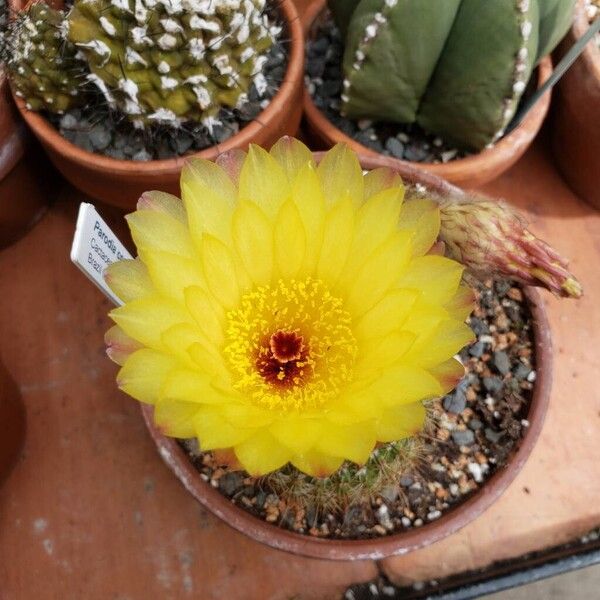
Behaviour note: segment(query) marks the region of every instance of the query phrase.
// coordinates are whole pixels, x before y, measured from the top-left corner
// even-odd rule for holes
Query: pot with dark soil
[[[110,313],[116,324],[106,333],[107,354],[122,367],[116,379],[121,390],[142,402],[147,424],[164,460],[199,501],[238,530],[275,547],[315,557],[338,559],[379,558],[434,542],[472,520],[500,495],[524,463],[541,429],[551,378],[549,333],[538,294],[522,285],[543,285],[563,296],[579,297],[582,290],[557,252],[533,236],[510,209],[496,200],[469,196],[440,179],[408,166],[398,173],[357,156],[343,144],[315,157],[298,141],[284,137],[269,152],[257,147],[220,156],[215,163],[193,159],[182,172],[183,200],[158,192],[145,193],[128,222],[140,257],[110,265],[104,278],[123,305]],[[497,279],[474,284],[474,275]]]
[[[600,188],[597,175],[600,170],[600,123],[598,116],[600,101],[600,34],[596,34],[595,39],[587,44],[581,55],[563,77],[557,86],[552,114],[553,119],[552,136],[553,153],[557,166],[572,189],[582,198],[597,208],[600,208]],[[600,18],[600,3],[596,0],[580,0],[577,6],[572,26],[556,52],[558,58],[564,56],[571,46],[581,38],[594,20]]]
[[[44,212],[48,199],[48,188],[49,172],[42,167],[34,170],[32,162],[37,151],[12,101],[5,71],[0,58],[0,249],[15,241],[32,226],[37,222]],[[4,32],[8,19],[8,8],[4,0],[0,0],[0,48],[2,48]],[[42,186],[42,179],[46,180]]]
[[[106,0],[78,1],[67,12],[34,3],[12,23],[10,61],[12,87],[19,110],[55,164],[71,183],[94,198],[129,209],[145,189],[162,189],[178,193],[179,174],[186,157],[195,155],[213,159],[225,149],[246,148],[249,143],[271,144],[282,135],[296,133],[301,113],[303,38],[293,1],[269,2],[258,0],[236,6],[230,2],[184,3],[174,11],[168,2],[117,5]],[[23,3],[15,0],[14,9],[23,9]]]
[[[574,0],[558,3],[546,0],[482,3],[467,0],[444,3],[420,2],[385,3],[378,13],[371,2],[338,0],[319,0],[312,5],[303,18],[307,42],[306,83],[304,99],[306,121],[312,138],[323,148],[342,141],[362,154],[377,158],[378,164],[394,167],[410,162],[455,184],[471,187],[480,186],[504,172],[523,154],[538,132],[548,110],[550,95],[545,93],[516,128],[512,123],[522,100],[547,80],[552,71],[549,53],[567,29]]]

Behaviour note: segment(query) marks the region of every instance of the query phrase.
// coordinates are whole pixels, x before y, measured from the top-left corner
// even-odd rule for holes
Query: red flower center
[[[257,369],[263,378],[269,383],[278,387],[289,387],[300,384],[306,378],[307,372],[310,368],[307,361],[308,355],[308,350],[304,342],[304,338],[296,332],[285,331],[279,330],[262,344],[256,362]]]

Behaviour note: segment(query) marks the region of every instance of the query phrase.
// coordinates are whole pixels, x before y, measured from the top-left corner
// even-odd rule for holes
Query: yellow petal
[[[465,369],[461,362],[453,358],[429,368],[428,370],[439,382],[442,388],[442,393],[446,394],[455,388],[465,374]]]
[[[144,347],[130,355],[117,375],[117,383],[121,390],[139,401],[153,404],[157,399],[161,388],[168,375],[178,364],[174,357]]]
[[[325,218],[323,240],[318,262],[317,270],[318,278],[323,280],[331,286],[339,279],[342,269],[346,261],[354,231],[354,224],[355,212],[352,204],[352,200],[348,198],[337,203],[330,209]]]
[[[195,364],[208,374],[226,381],[230,380],[230,375],[223,361],[223,358],[220,352],[206,342],[196,342],[187,347],[187,352]]]
[[[364,177],[364,199],[367,200],[373,196],[387,189],[391,188],[400,187],[404,188],[402,179],[396,171],[387,167],[381,167],[369,171]]]
[[[270,426],[269,430],[278,441],[289,449],[295,454],[302,454],[312,449],[316,442],[323,432],[323,423],[316,419],[309,419],[293,415],[288,415],[276,421]]]
[[[325,477],[330,475],[338,470],[344,462],[344,458],[332,456],[312,450],[304,453],[293,456],[291,460],[292,464],[301,471],[315,477]]]
[[[207,291],[199,287],[188,287],[185,291],[185,303],[188,310],[196,322],[200,330],[209,341],[216,346],[222,346],[224,339],[224,334],[223,330],[225,322],[225,315],[222,308]]]
[[[255,433],[256,429],[250,427],[246,428],[234,427],[225,420],[221,414],[220,407],[213,407],[208,406],[201,407],[194,420],[194,426],[199,442],[200,446],[203,451],[218,449],[230,448],[242,442],[247,439]]]
[[[442,395],[443,390],[437,379],[426,370],[418,366],[406,364],[400,364],[383,372],[372,384],[369,389],[369,393],[378,398],[387,406],[396,406],[408,404]]]
[[[466,345],[474,339],[473,331],[465,324],[454,320],[445,320],[440,323],[429,335],[419,338],[405,356],[403,360],[411,364],[417,364],[427,368],[433,367],[447,360],[452,357]]]
[[[372,308],[360,318],[353,328],[355,336],[362,340],[384,336],[395,330],[399,330],[407,318],[419,294],[416,290],[400,289],[390,291]]]
[[[421,256],[427,253],[438,238],[440,227],[440,211],[438,202],[428,199],[416,199],[407,202],[403,205],[399,220],[399,229],[403,230],[412,231],[416,234],[413,239],[413,256]]]
[[[358,206],[363,202],[364,186],[362,170],[356,154],[345,144],[338,144],[327,152],[319,164],[317,172],[321,181],[327,205],[330,206],[338,202],[350,199],[354,206]]]
[[[192,239],[198,248],[200,248],[203,233],[207,233],[225,242],[229,241],[232,214],[237,198],[237,191],[233,183],[225,171],[220,167],[212,162],[201,159],[194,159],[187,162],[182,170],[181,185],[182,195],[188,217],[188,221]]]
[[[290,192],[287,176],[277,161],[265,150],[253,144],[250,147],[240,175],[239,200],[246,200],[254,202],[261,208],[270,219],[274,219],[281,205],[288,199]]]
[[[229,248],[217,239],[209,235],[204,235],[202,241],[201,252],[202,264],[206,280],[209,288],[213,295],[222,305],[228,309],[232,308],[236,303],[239,297],[239,290],[237,280],[237,275],[233,257]]]
[[[197,259],[192,259],[179,255],[161,251],[140,249],[140,258],[146,266],[155,289],[162,295],[181,303],[184,299],[184,289],[189,286],[205,286],[203,274],[199,267]]]
[[[348,259],[345,265],[343,274],[341,279],[342,285],[348,285],[355,277],[357,272],[365,262],[383,243],[391,237],[396,230],[403,196],[403,188],[390,188],[372,197],[359,208],[355,225],[355,233]]]
[[[181,199],[171,194],[159,191],[150,191],[142,194],[137,204],[137,210],[153,210],[164,214],[185,224],[187,220],[185,209]]]
[[[406,331],[394,331],[389,334],[380,338],[370,338],[362,343],[359,348],[359,355],[354,370],[356,379],[362,379],[373,375],[398,361],[409,351],[415,340],[415,335]]]
[[[296,139],[288,136],[284,136],[271,148],[270,153],[283,169],[287,176],[290,183],[294,182],[298,174],[308,165],[315,166],[311,151],[303,143]]]
[[[221,167],[227,174],[236,187],[239,185],[239,180],[243,164],[247,156],[246,152],[239,148],[234,148],[219,155],[215,161],[217,165]]]
[[[323,240],[323,235],[325,216],[325,201],[320,182],[313,164],[307,164],[298,174],[292,185],[292,198],[298,209],[303,224],[306,241],[306,245],[303,263],[301,269],[301,274],[307,277],[313,275],[316,269]]]
[[[376,422],[376,434],[378,442],[391,442],[414,436],[421,432],[425,423],[427,412],[422,403],[418,402],[410,404],[391,407],[386,409],[382,412],[380,417]]]
[[[187,322],[192,323],[191,316],[181,306],[170,300],[156,296],[150,296],[131,302],[110,312],[110,316],[121,328],[126,334],[146,346],[158,349],[163,348],[161,337],[165,331],[174,325]]]
[[[213,352],[218,352],[215,348],[200,331],[196,324],[191,323],[179,323],[172,326],[164,331],[161,337],[161,344],[164,349],[179,359],[181,363],[190,368],[195,368],[196,364],[189,353],[189,349],[196,343],[201,343],[209,347],[213,348]]]
[[[291,459],[292,455],[291,451],[280,443],[272,434],[265,430],[261,430],[252,437],[236,445],[234,449],[237,458],[248,473],[252,476],[257,476],[264,475],[277,469],[285,465]]]
[[[253,282],[259,286],[267,285],[271,281],[273,269],[273,242],[272,227],[264,213],[254,202],[242,201],[234,212],[232,226],[233,241],[238,255],[244,268]]]
[[[406,271],[412,253],[411,236],[405,232],[396,232],[391,238],[382,244],[362,266],[353,278],[348,296],[346,300],[346,307],[353,315],[362,315],[383,298],[384,294],[394,286],[402,273]]]
[[[103,273],[103,277],[110,288],[123,302],[128,302],[149,295],[154,291],[151,279],[144,264],[138,259],[131,260],[127,259],[118,261],[108,265]]]
[[[291,201],[287,201],[282,206],[277,216],[274,231],[274,251],[276,262],[280,275],[286,279],[293,279],[299,271],[302,265],[305,253],[306,243],[306,239],[304,227],[297,206]]]
[[[112,361],[122,366],[130,355],[134,352],[142,348],[141,344],[124,333],[119,326],[115,325],[106,332],[104,339],[107,354]]]
[[[398,286],[420,290],[425,301],[431,304],[444,304],[452,299],[459,286],[464,268],[460,263],[444,257],[435,255],[428,255],[413,259],[408,267],[398,281]]]
[[[139,210],[126,216],[132,236],[138,250],[147,248],[166,252],[191,258],[194,254],[194,248],[187,227],[179,221],[164,213],[151,210]]]
[[[461,285],[454,296],[445,305],[445,307],[451,317],[461,321],[463,321],[473,312],[475,296],[473,290],[469,287],[465,285]]]
[[[237,198],[237,191],[236,187],[227,173],[222,167],[211,161],[199,158],[191,158],[186,161],[181,173],[181,187],[188,186],[193,190],[195,185],[200,185],[201,190],[208,189],[212,190],[219,195],[226,204],[233,206]]]
[[[174,401],[170,399],[159,398],[156,402],[154,413],[154,423],[164,435],[181,439],[192,438],[196,436],[194,421],[199,411],[199,405],[192,403]]]
[[[364,464],[368,459],[375,445],[376,437],[374,424],[370,421],[351,425],[336,425],[332,424],[328,427],[326,435],[321,436],[315,447],[315,450],[331,456],[342,457],[352,461],[358,464]]]
[[[166,399],[181,402],[199,404],[214,404],[221,405],[231,401],[210,384],[210,376],[188,369],[178,368],[171,371],[166,378],[160,391],[160,397]]]

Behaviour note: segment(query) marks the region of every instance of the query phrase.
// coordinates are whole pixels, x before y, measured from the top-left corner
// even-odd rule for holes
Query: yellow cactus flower
[[[461,285],[462,266],[453,260],[428,253],[438,236],[441,220],[437,204],[423,199],[403,203],[404,190],[401,179],[389,169],[378,169],[364,175],[355,154],[344,145],[335,146],[317,167],[309,150],[295,139],[283,138],[268,152],[256,146],[224,155],[215,163],[194,158],[184,167],[181,182],[183,200],[157,191],[145,194],[128,221],[139,257],[110,265],[105,279],[125,304],[110,313],[116,324],[107,334],[108,354],[122,367],[118,375],[119,388],[140,401],[155,405],[154,420],[166,435],[181,438],[197,437],[202,450],[219,450],[233,456],[252,475],[264,475],[290,462],[308,475],[325,476],[337,470],[345,459],[363,464],[378,443],[398,440],[419,432],[425,420],[424,400],[447,393],[464,373],[461,364],[452,357],[473,337],[464,320],[471,309],[472,293]]]

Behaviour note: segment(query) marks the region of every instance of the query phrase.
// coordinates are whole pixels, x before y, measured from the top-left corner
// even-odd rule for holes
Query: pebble
[[[395,137],[389,137],[385,144],[385,148],[389,151],[391,155],[397,158],[402,159],[404,156],[404,151],[405,149],[404,144]]]
[[[407,475],[403,475],[400,479],[399,481],[401,486],[408,488],[413,485],[414,481],[412,477]]]
[[[453,440],[457,445],[462,446],[468,446],[472,445],[475,441],[475,437],[474,432],[468,429],[466,430],[455,430],[451,432],[451,436]]]
[[[507,353],[502,350],[498,350],[493,353],[492,361],[491,361],[496,370],[502,375],[506,375],[510,372],[511,366],[510,360]]]
[[[471,356],[478,358],[482,356],[485,351],[486,347],[486,344],[480,341],[477,341],[469,347],[468,352]]]
[[[427,515],[427,519],[430,521],[436,520],[436,519],[440,518],[442,514],[441,511],[437,510],[436,510],[429,512]]]
[[[497,393],[501,390],[503,386],[503,382],[499,377],[495,376],[489,377],[483,377],[483,385],[486,390],[492,393]]]
[[[480,430],[483,426],[483,424],[481,420],[474,418],[468,422],[468,426],[471,430],[476,431]]]
[[[231,496],[241,489],[244,485],[244,481],[245,477],[243,473],[238,471],[234,471],[232,472],[228,472],[222,475],[218,481],[218,486],[226,495]]]
[[[497,443],[500,439],[504,433],[496,431],[488,427],[488,428],[485,429],[484,434],[487,440],[488,440],[493,443]]]
[[[89,130],[89,135],[90,141],[95,150],[105,150],[109,145],[111,141],[112,137],[110,132],[107,127],[98,125]]]
[[[387,505],[383,504],[374,512],[379,523],[388,530],[392,530],[394,527],[393,523],[390,518],[389,511]]]
[[[482,466],[477,463],[472,462],[467,465],[468,470],[472,475],[474,480],[478,483],[483,482],[483,471]]]
[[[516,379],[521,380],[526,380],[529,375],[531,371],[531,368],[521,363],[519,363],[517,367],[514,369],[513,374]]]
[[[466,396],[465,392],[460,389],[456,389],[454,392],[444,397],[443,405],[445,410],[452,413],[457,414],[461,414],[466,407]]]

